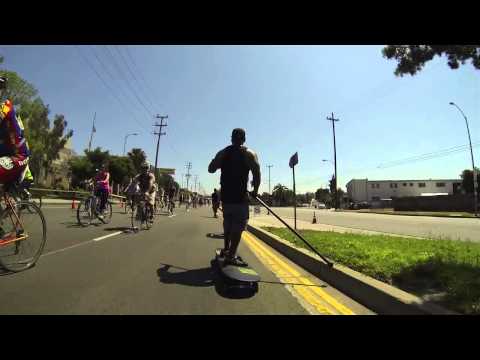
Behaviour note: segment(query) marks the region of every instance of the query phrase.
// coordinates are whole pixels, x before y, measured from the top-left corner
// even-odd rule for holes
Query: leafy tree
[[[117,184],[126,184],[129,180],[129,178],[135,176],[135,170],[132,162],[129,157],[119,156],[111,156],[109,160],[109,170],[112,180]]]
[[[133,148],[127,155],[131,160],[133,164],[136,173],[139,173],[141,170],[141,166],[143,162],[145,162],[147,157],[145,153],[142,149],[138,148]]]
[[[80,156],[74,158],[70,160],[70,168],[72,176],[72,185],[75,189],[75,187],[79,187],[82,182],[93,177],[95,174],[95,167],[92,163],[87,156]]]
[[[45,172],[45,176],[51,171],[52,163],[59,158],[60,151],[64,148],[67,142],[73,135],[73,130],[70,130],[65,133],[68,124],[63,115],[55,115],[53,128],[48,130],[46,133],[46,136],[44,140],[45,144],[45,157],[44,162]]]
[[[49,113],[48,106],[45,106],[40,98],[36,98],[34,101],[26,103],[24,105],[17,113],[22,120],[25,128],[25,135],[27,139],[31,153],[30,158],[29,165],[34,176],[40,175],[40,170],[44,166],[46,150],[46,139],[48,135],[49,121],[48,117]]]
[[[97,147],[92,151],[85,150],[85,154],[88,160],[93,166],[95,172],[95,169],[99,169],[103,164],[108,164],[110,157],[109,151],[102,151],[101,147]]]
[[[462,180],[462,189],[468,194],[472,194],[474,193],[473,178],[473,171],[471,170],[465,169],[460,176]],[[480,171],[477,167],[476,169],[477,175],[477,189],[479,189],[480,191]]]
[[[463,66],[469,59],[476,70],[480,68],[480,45],[391,45],[387,45],[382,51],[383,56],[389,59],[395,59],[397,62],[397,67],[395,71],[395,76],[402,76],[406,74],[414,75],[424,67],[427,62],[432,60],[436,56],[446,56],[448,60],[448,66],[452,69],[458,69],[461,63]]]
[[[5,97],[11,100],[16,108],[19,109],[25,104],[31,102],[37,96],[38,92],[33,85],[29,83],[20,77],[16,72],[10,71],[4,69],[0,69],[0,75],[8,77],[8,82],[6,91],[3,93]]]
[[[293,191],[289,189],[285,186],[280,184],[277,184],[274,188],[272,193],[272,197],[277,204],[281,206],[292,206],[294,202],[294,195]]]
[[[320,202],[330,205],[331,201],[331,195],[329,189],[327,189],[319,188],[315,193],[315,199]]]

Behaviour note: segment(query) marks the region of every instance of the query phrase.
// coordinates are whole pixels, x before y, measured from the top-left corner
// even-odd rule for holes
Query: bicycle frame
[[[9,212],[9,217],[12,222],[16,231],[16,235],[17,233],[18,227],[17,228],[18,224],[23,231],[24,227],[12,203],[12,201],[9,195],[5,192],[4,191],[3,198],[3,199],[6,205],[6,208],[2,211],[8,211],[8,209],[11,209],[11,212]],[[24,240],[28,238],[28,234],[23,234],[23,236],[18,237],[17,234],[15,238],[15,239],[10,240],[2,242],[0,242],[0,246],[4,246],[12,243]],[[12,213],[14,214],[15,220],[12,217]]]

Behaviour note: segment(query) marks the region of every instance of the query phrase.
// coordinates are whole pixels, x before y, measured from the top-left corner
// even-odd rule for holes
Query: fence
[[[36,188],[32,188],[28,190],[35,196],[43,198],[54,198],[71,200],[76,199],[76,200],[85,198],[91,195],[91,192],[83,191],[74,191],[58,190],[52,189]],[[126,197],[113,194],[108,195],[112,198],[122,200]]]
[[[392,199],[392,204],[395,211],[451,211],[472,212],[474,211],[473,200],[473,196],[465,195],[446,195],[442,196],[431,196],[405,197]]]

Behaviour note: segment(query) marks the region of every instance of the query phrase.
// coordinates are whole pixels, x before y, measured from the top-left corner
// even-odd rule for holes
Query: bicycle
[[[153,225],[153,221],[151,221],[151,210],[152,212],[151,206],[147,206],[147,202],[145,198],[144,194],[137,194],[136,197],[136,203],[135,201],[134,211],[132,211],[131,222],[132,220],[132,229],[139,231],[145,227],[148,231]]]
[[[47,234],[45,218],[39,207],[33,202],[21,200],[17,202],[11,194],[19,192],[17,184],[8,184],[1,189],[2,195],[2,202],[0,205],[0,265],[6,270],[12,272],[19,272],[31,268],[35,265],[42,253],[47,239]]]
[[[163,199],[160,197],[156,197],[155,200],[154,209],[154,213],[155,215],[159,215],[165,206]]]
[[[126,198],[123,204],[124,206],[124,213],[126,214],[133,212],[134,207],[134,203],[133,196],[129,195],[126,195]]]
[[[94,191],[92,191],[91,195],[87,197],[84,201],[79,203],[77,210],[77,220],[80,226],[87,226],[91,224],[96,217],[102,222],[106,224],[110,223],[112,216],[112,204],[108,199],[105,205],[106,207],[102,218],[100,208],[101,201],[100,196],[96,196]]]

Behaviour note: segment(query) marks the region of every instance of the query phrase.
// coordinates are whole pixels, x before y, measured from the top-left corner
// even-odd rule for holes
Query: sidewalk
[[[313,224],[309,222],[300,220],[297,219],[297,230],[304,230],[327,231],[343,233],[350,233],[370,235],[384,235],[408,238],[418,238],[418,237],[396,234],[374,231],[351,228],[332,225],[322,224]],[[272,215],[253,215],[251,212],[248,224],[253,226],[260,227],[264,226],[269,227],[279,227],[286,228],[283,224]],[[294,219],[285,218],[284,221],[290,226],[294,229]]]

